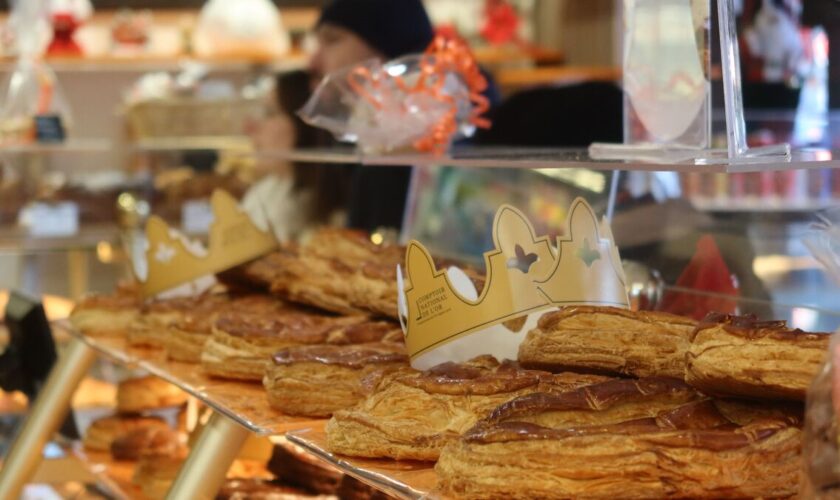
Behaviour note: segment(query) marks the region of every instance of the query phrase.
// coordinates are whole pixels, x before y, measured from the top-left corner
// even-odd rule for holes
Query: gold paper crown
[[[401,300],[401,315],[406,331],[406,345],[412,359],[452,341],[495,325],[558,305],[591,304],[629,307],[624,275],[608,223],[604,220],[599,222],[586,200],[578,198],[571,205],[566,223],[569,237],[559,238],[556,250],[549,242],[548,236],[537,237],[532,225],[522,212],[511,206],[502,205],[495,216],[493,230],[494,249],[483,254],[487,271],[484,287],[475,301],[465,298],[457,289],[465,290],[463,283],[454,288],[450,273],[437,269],[429,252],[420,242],[412,241],[407,248],[406,267],[408,282]],[[453,273],[456,280],[461,273]]]
[[[183,235],[169,227],[164,220],[156,216],[150,218],[145,229],[148,246],[146,251],[147,271],[146,279],[142,282],[144,295],[148,297],[204,276],[220,272],[263,255],[277,247],[277,242],[270,229],[260,230],[248,215],[240,209],[236,200],[225,191],[215,190],[210,198],[214,218],[209,230],[208,249],[187,240]]]

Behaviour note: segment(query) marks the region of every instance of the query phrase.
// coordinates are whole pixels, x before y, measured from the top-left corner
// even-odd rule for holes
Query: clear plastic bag
[[[383,64],[373,60],[329,74],[324,78],[299,114],[307,123],[330,131],[338,140],[354,143],[365,153],[382,153],[413,149],[423,152],[443,153],[455,138],[473,135],[476,126],[489,125],[480,115],[487,109],[487,100],[481,94],[487,84],[470,52],[462,42],[437,37],[425,54],[408,55]]]
[[[45,48],[40,31],[33,29],[20,29],[16,32],[19,57],[9,77],[0,116],[0,139],[3,143],[26,142],[34,140],[36,135],[35,117],[47,115],[58,116],[65,131],[72,126],[71,112],[55,74],[50,67],[40,59]],[[18,1],[13,4],[13,14],[18,26],[36,26],[47,14],[44,2],[32,2]]]
[[[826,362],[810,386],[807,397],[803,441],[803,468],[801,498],[816,499],[829,499],[840,498],[840,400],[840,372],[837,368],[840,364],[840,340],[835,333],[831,341]],[[814,225],[814,229],[805,239],[805,244],[811,252],[825,267],[829,275],[840,285],[840,208],[819,213],[820,222]]]

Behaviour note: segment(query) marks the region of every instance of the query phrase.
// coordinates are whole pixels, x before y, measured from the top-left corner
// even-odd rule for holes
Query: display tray
[[[436,491],[437,478],[433,462],[401,461],[386,459],[371,459],[341,456],[327,452],[325,427],[326,422],[322,421],[306,429],[300,429],[288,432],[286,436],[289,441],[303,448],[323,460],[333,465],[349,475],[375,488],[402,499],[422,499],[445,500],[449,498]]]
[[[273,409],[268,404],[264,388],[261,384],[242,382],[211,377],[204,373],[197,364],[167,360],[163,350],[148,348],[130,347],[124,338],[93,338],[85,336],[76,331],[68,322],[63,321],[58,324],[97,351],[120,362],[134,365],[166,380],[199,399],[215,411],[229,417],[251,431],[260,435],[278,435],[296,429],[306,428],[316,423],[324,423],[321,419],[288,416]]]

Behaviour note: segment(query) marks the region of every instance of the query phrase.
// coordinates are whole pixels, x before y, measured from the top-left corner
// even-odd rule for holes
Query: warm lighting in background
[[[540,168],[535,170],[540,174],[568,183],[576,187],[598,193],[602,193],[606,188],[606,181],[604,173],[583,169]]]
[[[114,258],[114,251],[113,247],[110,242],[104,241],[100,241],[96,247],[96,252],[98,260],[103,263],[109,263],[113,262]]]
[[[821,268],[820,264],[813,258],[808,256],[792,257],[781,255],[767,255],[756,257],[753,261],[753,273],[760,278],[765,279],[789,273],[795,271],[801,271]]]
[[[370,238],[371,242],[375,244],[376,245],[381,245],[384,241],[384,236],[380,233],[376,232],[371,234]]]
[[[798,328],[807,331],[815,331],[819,317],[818,312],[812,309],[797,307],[791,309],[791,319],[790,323],[793,328]]]

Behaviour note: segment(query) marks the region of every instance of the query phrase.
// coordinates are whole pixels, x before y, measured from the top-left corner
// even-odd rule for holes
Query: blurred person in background
[[[275,102],[270,104],[270,116],[248,128],[256,150],[270,156],[270,151],[294,148],[328,147],[337,143],[327,132],[306,125],[295,114],[305,103],[320,80],[331,72],[375,58],[384,61],[408,54],[423,52],[433,39],[433,28],[421,0],[334,0],[325,7],[315,27],[317,48],[310,58],[307,72],[295,72],[278,76]],[[264,206],[282,239],[296,238],[309,227],[325,224],[341,225],[371,231],[381,227],[400,228],[411,174],[411,167],[378,168],[344,165],[298,164],[283,166],[275,161],[275,171],[251,190],[245,200],[246,207]]]

